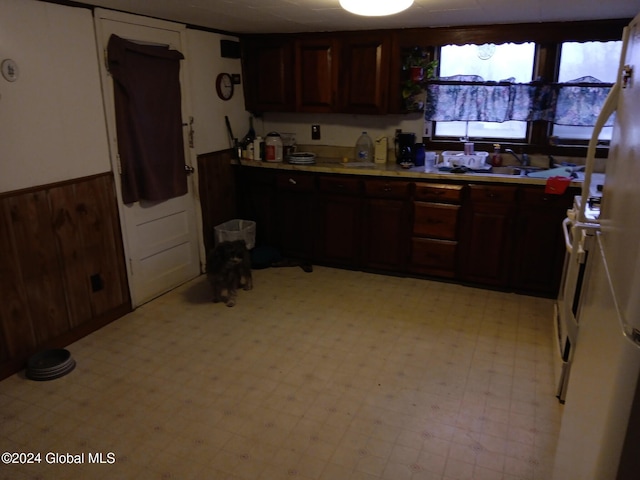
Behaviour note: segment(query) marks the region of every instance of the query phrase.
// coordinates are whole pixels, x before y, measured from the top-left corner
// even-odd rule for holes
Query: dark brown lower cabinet
[[[452,278],[455,276],[456,257],[458,242],[456,241],[414,237],[412,239],[412,249],[411,260],[409,270],[416,273],[423,273],[429,275]]]
[[[410,201],[411,183],[403,181],[367,180],[363,183],[365,187],[363,238],[363,266],[370,268],[404,272],[408,261],[410,249]]]
[[[578,189],[570,187],[564,195],[547,195],[543,185],[412,181],[407,179],[360,177],[356,175],[316,174],[309,172],[273,170],[266,168],[246,168],[240,178],[246,183],[238,187],[241,205],[250,205],[249,218],[257,221],[258,236],[287,255],[339,267],[358,268],[441,277],[506,290],[550,296],[557,295],[564,256],[561,222]]]
[[[277,246],[278,228],[276,221],[276,214],[277,210],[275,186],[275,174],[270,170],[258,168],[247,168],[243,167],[235,169],[238,211],[239,218],[256,221],[256,246]]]
[[[413,226],[411,252],[411,260],[408,267],[409,271],[431,275],[452,278],[456,276],[457,259],[458,255],[459,220],[461,208],[463,185],[417,183],[415,189],[413,207]]]
[[[308,260],[313,258],[316,229],[315,210],[316,176],[295,172],[279,173],[276,177],[276,221],[278,234],[277,239],[277,245],[285,256]]]
[[[362,237],[361,233],[363,208],[361,180],[356,178],[332,176],[321,176],[319,180],[317,252],[317,257],[324,263],[354,267],[359,265],[361,261]]]
[[[562,222],[566,215],[567,209],[571,207],[573,202],[573,197],[580,193],[575,189],[569,189],[562,195],[546,194],[543,188],[527,187],[521,187],[520,192],[519,206],[515,224],[515,245],[511,283],[514,288],[522,291],[555,294],[558,290],[560,285],[562,268],[566,252],[562,227]]]
[[[516,210],[517,186],[512,186],[474,184],[469,186],[469,200],[467,205],[462,238],[462,251],[460,269],[461,280],[487,285],[502,287],[507,287],[509,283],[509,275],[512,264],[512,246],[514,241],[513,224]]]

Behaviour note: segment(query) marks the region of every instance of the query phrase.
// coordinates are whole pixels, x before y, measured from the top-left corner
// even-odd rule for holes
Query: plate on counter
[[[298,164],[302,165],[309,164],[314,164],[316,156],[314,153],[308,152],[296,152],[289,155],[287,159],[290,164]]]

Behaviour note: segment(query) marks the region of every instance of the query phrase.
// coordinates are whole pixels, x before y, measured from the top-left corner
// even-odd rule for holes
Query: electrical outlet
[[[321,138],[320,125],[312,125],[311,128],[311,136],[312,140],[320,140]]]

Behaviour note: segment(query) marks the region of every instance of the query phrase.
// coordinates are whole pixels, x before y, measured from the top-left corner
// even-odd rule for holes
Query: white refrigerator
[[[608,117],[611,109],[615,109],[616,117],[606,170],[600,217],[601,230],[596,237],[596,245],[590,257],[579,321],[579,328],[556,453],[553,480],[623,480],[640,478],[640,392],[638,385],[640,370],[640,14],[626,27],[617,83],[608,98],[608,108],[604,108],[601,117]],[[593,138],[590,144],[584,186],[588,188],[596,143]]]

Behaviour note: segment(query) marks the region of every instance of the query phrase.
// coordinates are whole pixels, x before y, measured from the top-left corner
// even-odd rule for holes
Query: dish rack
[[[436,167],[441,168],[452,168],[464,166],[470,169],[475,169],[480,170],[489,169],[491,165],[487,165],[488,153],[481,151],[471,154],[466,154],[462,151],[443,151],[439,157]]]

